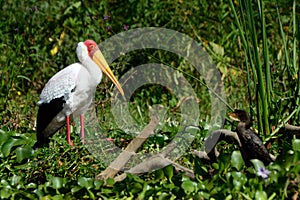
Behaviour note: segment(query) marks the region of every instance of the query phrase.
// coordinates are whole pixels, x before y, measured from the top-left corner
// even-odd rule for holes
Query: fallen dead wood
[[[191,178],[195,178],[195,174],[194,174],[193,170],[187,168],[165,157],[176,147],[176,143],[171,143],[160,153],[153,156],[149,158],[145,161],[134,167],[128,170],[124,173],[114,179],[117,181],[120,181],[126,178],[126,173],[135,174],[139,175],[165,167],[169,165],[172,165],[175,169],[177,171],[181,171],[185,172],[185,175]]]
[[[284,127],[279,130],[279,133],[285,134],[284,133],[292,135],[300,135],[300,128],[299,126],[289,125],[291,124],[286,124]]]
[[[238,136],[237,133],[229,130],[224,129],[220,129],[211,133],[211,134],[205,141],[203,146],[200,151],[194,150],[192,150],[192,154],[193,154],[201,159],[209,160],[212,158],[216,158],[219,156],[219,152],[217,150],[216,146],[219,142],[224,140],[228,142],[231,138],[232,139],[241,147],[242,146]]]
[[[123,168],[128,162],[145,141],[153,134],[155,129],[158,125],[160,121],[160,120],[164,118],[165,112],[164,108],[161,106],[156,106],[150,109],[151,113],[151,119],[148,125],[142,130],[140,134],[136,135],[138,136],[132,140],[128,145],[110,165],[102,172],[98,175],[97,174],[96,179],[101,180],[105,180],[108,178],[114,178],[119,171],[123,169]]]
[[[159,122],[159,117],[156,115],[154,115],[149,123],[136,138],[133,139],[126,148],[126,149],[122,151],[116,159],[102,172],[96,177],[96,179],[105,180],[108,178],[114,178],[117,173],[124,167],[137,150],[149,137],[149,136],[153,134],[155,129]]]

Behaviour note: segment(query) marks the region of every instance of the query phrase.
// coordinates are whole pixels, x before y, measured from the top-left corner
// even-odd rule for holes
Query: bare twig
[[[121,175],[117,177],[116,177],[115,181],[119,181],[124,179],[125,177],[126,179],[126,173],[135,174],[142,174],[155,170],[160,169],[169,165],[175,166],[174,167],[176,171],[183,171],[188,177],[193,178],[195,177],[193,170],[187,168],[165,157],[176,147],[176,143],[172,143],[168,145],[166,149],[165,149],[160,153],[151,157],[145,161],[134,167],[130,169]]]
[[[286,124],[286,125],[278,131],[281,133],[287,133],[293,135],[300,135],[300,128],[299,126],[289,125],[291,124]]]
[[[202,149],[200,151],[194,150],[191,152],[195,155],[201,159],[204,159],[209,160],[211,156],[216,157],[218,157],[219,154],[216,148],[216,146],[220,141],[224,140],[228,140],[229,138],[233,138],[237,143],[240,147],[242,146],[238,136],[236,132],[234,132],[224,129],[220,129],[215,131],[206,139]]]
[[[159,122],[159,117],[157,113],[153,111],[153,115],[150,122],[149,123],[136,138],[133,139],[122,153],[102,172],[98,175],[97,174],[96,179],[106,180],[108,178],[113,178],[127,163],[130,159],[140,147],[149,137],[151,135],[154,133],[154,130],[157,126]]]

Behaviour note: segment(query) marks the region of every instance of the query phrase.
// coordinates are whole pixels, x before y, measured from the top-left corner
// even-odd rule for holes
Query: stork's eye
[[[89,46],[90,50],[94,50],[94,45],[91,45]]]

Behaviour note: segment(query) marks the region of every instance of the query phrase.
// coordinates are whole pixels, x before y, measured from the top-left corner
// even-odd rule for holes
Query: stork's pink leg
[[[80,124],[81,128],[80,131],[82,142],[83,144],[84,142],[84,116],[82,113],[80,116]]]
[[[69,145],[74,146],[72,142],[71,143],[70,134],[70,117],[68,116],[66,116],[66,129],[67,141]]]

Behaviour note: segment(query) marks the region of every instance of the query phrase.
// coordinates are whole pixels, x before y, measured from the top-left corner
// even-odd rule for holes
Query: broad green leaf
[[[21,162],[25,159],[29,158],[33,155],[33,151],[31,147],[27,146],[23,146],[25,147],[19,147],[15,150],[16,156],[16,161],[20,163]]]
[[[2,188],[4,186],[9,186],[9,184],[7,180],[2,179],[0,182]]]
[[[81,190],[83,188],[79,186],[74,186],[73,188],[72,186],[71,192],[74,193],[75,193]]]
[[[13,177],[11,179],[11,185],[14,186],[20,183],[21,177],[22,176],[13,175]]]
[[[267,200],[267,198],[268,200],[267,195],[265,191],[262,191],[258,190],[257,192],[256,190],[255,196],[255,200]]]
[[[254,166],[254,167],[257,172],[260,168],[264,168],[265,167],[262,161],[261,161],[257,159],[252,159],[251,161]]]
[[[113,180],[115,179],[109,178],[106,179],[106,184],[108,185],[112,185],[110,186],[114,185],[115,181]]]
[[[91,190],[87,189],[87,190],[89,194],[89,198],[94,200],[95,199],[95,195],[94,194]]]
[[[196,188],[195,189],[195,185],[193,181],[189,180],[185,181],[181,184],[181,186],[185,191],[186,193],[190,193],[194,192]]]
[[[27,143],[27,141],[23,139],[19,138],[9,138],[3,145],[1,149],[2,152],[5,157],[6,157],[11,153],[11,149],[16,146],[22,145]]]
[[[233,198],[232,195],[233,194],[229,194],[225,199],[226,200],[231,200]]]
[[[160,170],[156,170],[155,173],[155,179],[158,180],[165,178],[164,177],[164,173],[163,169],[158,169]]]
[[[240,151],[233,151],[232,155],[231,156],[231,163],[232,167],[234,167],[239,171],[243,168],[244,164],[243,158],[242,157]]]
[[[235,190],[240,191],[241,188],[243,184],[242,183],[239,179],[234,179],[233,182],[233,184],[235,188]]]
[[[236,179],[241,179],[241,178],[243,175],[243,173],[239,172],[233,172],[231,173],[233,178]]]
[[[234,180],[233,179],[233,183],[235,187],[235,189],[239,191],[243,185],[247,182],[247,177],[245,176],[246,175],[240,172],[233,172],[231,173]]]
[[[293,150],[296,151],[300,151],[300,139],[294,139],[292,143],[293,143]]]
[[[25,187],[28,188],[37,188],[37,184],[35,183],[30,183]]]
[[[59,189],[63,187],[64,185],[64,179],[60,177],[52,177],[50,178],[51,186],[55,189]]]
[[[139,183],[133,183],[132,185],[131,183],[130,189],[132,193],[136,193],[141,192],[143,188],[143,184]]]
[[[92,178],[80,177],[78,180],[78,185],[87,189],[93,188],[94,187],[94,183]]]
[[[8,137],[7,133],[6,133],[0,129],[1,130],[0,135],[0,148],[2,145],[3,144],[7,141]]]
[[[170,182],[173,176],[173,167],[174,166],[170,165],[168,166],[167,166],[163,169],[164,173],[168,179]]]
[[[104,181],[99,180],[95,180],[94,183],[95,190],[99,190],[100,188],[104,183]]]
[[[12,194],[12,192],[9,188],[5,187],[1,189],[0,192],[0,198],[3,199],[8,199]]]

